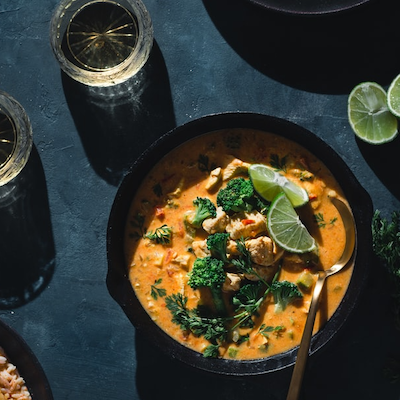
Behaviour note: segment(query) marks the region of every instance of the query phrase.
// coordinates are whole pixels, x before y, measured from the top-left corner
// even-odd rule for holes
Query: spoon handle
[[[299,397],[301,387],[309,351],[312,334],[320,296],[327,275],[324,271],[320,271],[318,277],[314,290],[307,318],[299,348],[296,361],[291,380],[287,397],[287,400],[297,400]]]

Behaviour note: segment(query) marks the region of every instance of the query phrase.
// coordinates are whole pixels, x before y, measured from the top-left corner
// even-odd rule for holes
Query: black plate
[[[264,7],[268,9],[294,15],[321,15],[342,12],[363,5],[371,0],[246,0],[252,3]]]
[[[4,350],[9,361],[16,366],[19,373],[24,380],[33,400],[53,400],[53,395],[46,376],[37,358],[27,344],[17,332],[4,322],[0,320],[0,345]]]
[[[108,271],[107,282],[109,293],[122,308],[133,325],[161,350],[171,357],[180,360],[193,367],[213,373],[236,376],[261,374],[278,370],[294,364],[297,352],[297,348],[278,355],[263,359],[242,361],[205,358],[200,354],[185,347],[171,338],[154,323],[140,304],[130,284],[125,264],[123,248],[124,230],[131,201],[143,179],[154,164],[170,151],[184,142],[197,136],[217,130],[235,128],[248,128],[275,133],[300,144],[321,159],[330,170],[340,184],[352,208],[356,224],[358,248],[364,251],[357,252],[352,279],[343,300],[335,313],[322,330],[313,337],[310,352],[314,353],[330,342],[349,316],[355,305],[368,276],[372,254],[371,224],[372,214],[372,202],[368,194],[360,185],[351,171],[334,150],[311,132],[295,124],[278,118],[253,113],[225,113],[207,116],[190,122],[173,130],[162,137],[149,148],[135,163],[120,185],[113,204],[108,223],[107,240]]]

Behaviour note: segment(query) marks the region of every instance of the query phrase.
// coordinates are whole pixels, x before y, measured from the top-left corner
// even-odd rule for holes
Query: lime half
[[[293,253],[304,253],[309,252],[315,249],[316,245],[314,238],[312,237],[305,226],[301,221],[299,217],[288,198],[284,193],[279,193],[273,201],[269,209],[267,216],[267,228],[272,239],[283,249]]]
[[[309,199],[307,191],[271,168],[262,164],[252,164],[249,169],[249,175],[254,187],[258,194],[268,201],[272,201],[276,196],[278,194],[284,192],[287,196],[294,208],[304,205]]]
[[[396,117],[400,117],[400,75],[398,75],[393,81],[390,85],[388,91],[387,96],[387,100],[389,109]]]
[[[350,125],[357,136],[362,140],[371,144],[380,144],[388,142],[394,139],[398,133],[398,126],[397,119],[389,110],[387,103],[387,96],[385,91],[381,86],[374,82],[365,82],[356,86],[351,92],[348,99],[348,117]]]

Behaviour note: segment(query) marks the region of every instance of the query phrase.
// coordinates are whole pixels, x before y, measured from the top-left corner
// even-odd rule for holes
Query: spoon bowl
[[[333,197],[331,201],[338,210],[341,216],[345,230],[346,236],[346,241],[344,250],[339,260],[329,270],[318,271],[318,278],[313,293],[309,311],[300,344],[295,365],[292,376],[287,397],[287,400],[297,400],[299,395],[303,378],[309,350],[315,319],[319,304],[320,297],[326,278],[338,272],[346,266],[353,255],[356,243],[356,235],[354,218],[350,209],[345,203],[338,199]]]

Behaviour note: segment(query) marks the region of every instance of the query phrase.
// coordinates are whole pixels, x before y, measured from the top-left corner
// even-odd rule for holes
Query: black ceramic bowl
[[[340,184],[353,210],[357,234],[357,248],[363,248],[362,252],[356,252],[355,266],[351,281],[343,300],[335,313],[322,330],[313,337],[311,345],[311,353],[314,353],[330,342],[349,316],[355,305],[367,277],[371,258],[372,244],[370,229],[372,214],[372,202],[368,194],[361,186],[351,171],[335,151],[323,141],[309,131],[293,123],[273,117],[249,113],[225,113],[207,116],[190,122],[171,131],[160,138],[137,160],[123,180],[117,192],[109,219],[107,235],[108,272],[107,283],[109,293],[122,308],[133,325],[161,350],[173,358],[204,371],[232,376],[257,375],[278,370],[294,364],[297,352],[297,348],[275,356],[261,359],[243,361],[205,358],[200,354],[185,347],[174,340],[163,331],[153,322],[136,297],[129,280],[124,258],[123,243],[125,226],[130,204],[143,179],[154,164],[173,149],[186,141],[203,134],[223,129],[236,128],[249,128],[274,133],[298,143],[309,150],[325,163]]]
[[[265,8],[271,10],[277,11],[281,13],[292,15],[317,16],[334,14],[350,10],[363,5],[370,1],[370,0],[310,0],[306,1],[290,0],[283,2],[280,0],[247,0],[249,2]]]
[[[53,395],[46,376],[37,358],[24,340],[17,332],[4,322],[0,320],[0,345],[4,350],[9,361],[16,366],[20,375],[24,380],[33,400],[53,400]]]

